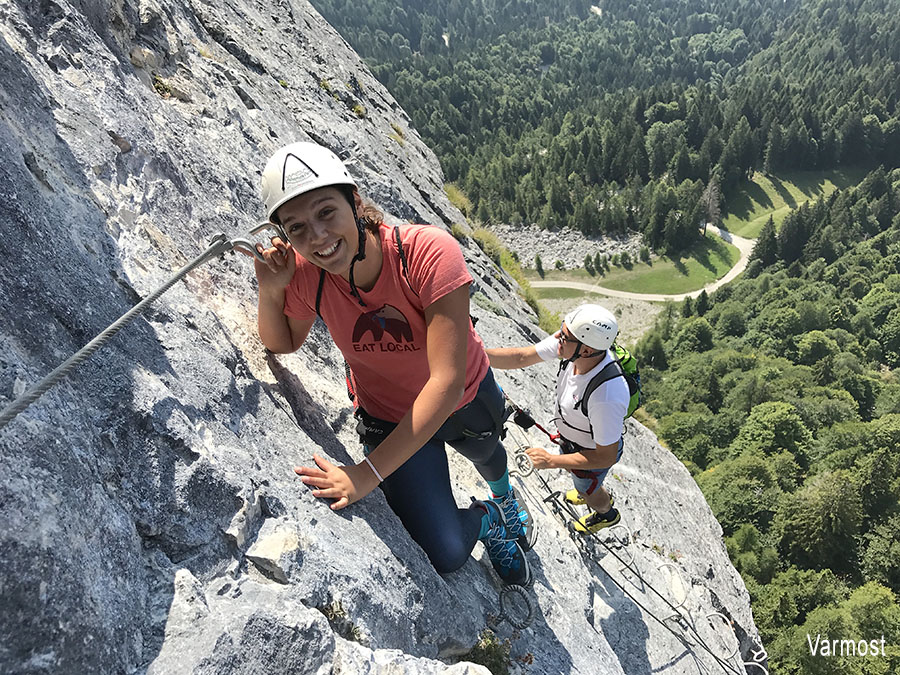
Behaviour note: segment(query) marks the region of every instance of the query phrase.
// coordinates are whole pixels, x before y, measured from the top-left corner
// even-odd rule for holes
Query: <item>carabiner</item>
[[[263,221],[253,228],[246,234],[235,238],[229,239],[222,233],[216,235],[211,239],[211,244],[220,243],[222,247],[222,252],[235,249],[249,253],[261,262],[265,262],[264,258],[257,248],[258,243],[252,238],[256,235],[266,230],[271,230],[287,244],[288,239],[283,230],[280,226],[269,221]]]

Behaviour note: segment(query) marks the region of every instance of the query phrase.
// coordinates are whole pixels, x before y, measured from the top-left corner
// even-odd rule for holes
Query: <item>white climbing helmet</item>
[[[326,186],[339,185],[357,186],[346,167],[336,154],[327,148],[312,142],[295,142],[279,149],[268,161],[263,172],[261,182],[261,191],[268,219],[274,222],[273,217],[278,208],[291,199],[307,192]]]
[[[593,304],[584,304],[573,310],[565,317],[564,322],[574,337],[587,346],[600,351],[609,349],[615,340],[618,333],[618,326],[616,318],[610,311],[599,305]]]

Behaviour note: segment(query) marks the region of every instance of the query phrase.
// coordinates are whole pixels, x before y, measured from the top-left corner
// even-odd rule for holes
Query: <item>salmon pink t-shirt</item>
[[[429,378],[424,309],[445,295],[472,281],[458,244],[450,234],[438,227],[422,225],[400,226],[401,241],[408,265],[409,279],[407,284],[392,228],[382,223],[378,232],[383,254],[382,270],[373,288],[367,292],[359,290],[365,308],[351,295],[349,282],[339,276],[326,273],[320,306],[321,315],[333,339],[351,368],[357,404],[376,417],[397,423],[407,412]],[[299,320],[308,320],[316,316],[315,304],[321,269],[297,255],[297,269],[286,291],[284,314]],[[469,322],[465,391],[459,407],[473,400],[490,364],[483,343]]]

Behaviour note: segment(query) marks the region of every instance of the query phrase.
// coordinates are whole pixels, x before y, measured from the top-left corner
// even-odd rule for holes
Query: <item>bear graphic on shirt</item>
[[[412,329],[405,317],[397,308],[387,304],[376,310],[362,314],[357,320],[353,330],[352,339],[354,343],[358,343],[367,333],[371,332],[373,340],[380,342],[386,332],[398,343],[403,341],[411,342],[413,338]]]

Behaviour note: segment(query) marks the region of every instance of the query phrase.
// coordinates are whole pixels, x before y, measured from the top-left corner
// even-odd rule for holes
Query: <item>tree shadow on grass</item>
[[[716,258],[730,267],[732,264],[727,245],[721,240],[717,238],[715,239],[707,239],[694,247],[689,254],[691,258],[695,260],[703,267],[717,276],[719,271],[712,258]]]
[[[839,189],[845,189],[849,187],[854,186],[861,182],[869,170],[860,167],[837,170],[830,175],[831,182]]]
[[[688,276],[688,271],[686,266],[683,261],[682,256],[678,255],[679,256],[669,257],[669,258],[678,273],[683,276]]]
[[[817,175],[800,175],[793,177],[791,181],[794,185],[802,194],[808,198],[816,198],[821,197],[824,193],[826,176],[822,174]]]
[[[703,267],[715,273],[715,266],[711,261],[709,248],[705,247],[698,247],[693,253],[692,257]]]
[[[724,216],[733,216],[742,221],[748,220],[751,215],[755,210],[754,203],[764,208],[775,208],[771,199],[761,186],[753,182],[748,182],[742,191],[729,200],[728,211]]]
[[[770,181],[778,194],[783,200],[787,206],[794,208],[797,206],[797,202],[785,186],[783,182],[774,176],[770,176]],[[799,183],[793,183],[806,195],[807,193],[805,188],[801,187]],[[808,180],[807,184],[813,182]]]
[[[709,242],[709,244],[706,248],[707,253],[712,256],[719,259],[723,263],[730,267],[734,264],[734,262],[731,257],[728,245],[724,240],[716,239]]]

